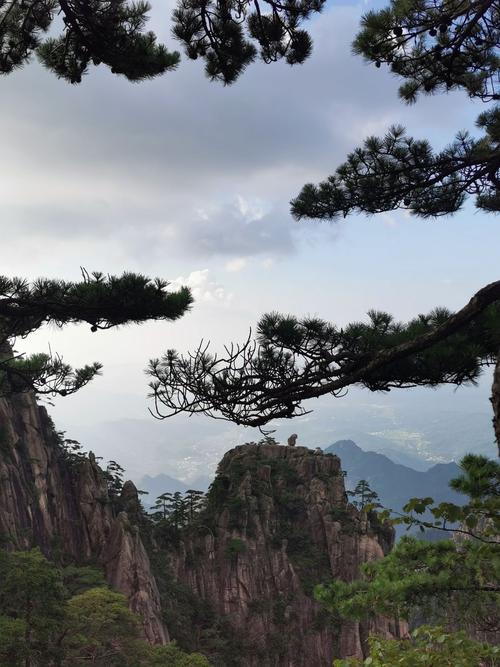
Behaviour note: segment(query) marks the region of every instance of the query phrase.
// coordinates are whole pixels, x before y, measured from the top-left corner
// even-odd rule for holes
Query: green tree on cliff
[[[376,637],[370,637],[368,641],[370,652],[368,660],[348,659],[334,661],[334,667],[392,667],[495,667],[500,657],[500,649],[472,639],[468,637],[465,632],[459,632],[451,633],[440,627],[428,627],[424,626],[414,631],[409,639],[397,640],[386,640]]]
[[[193,489],[189,489],[185,492],[184,497],[186,504],[187,511],[188,523],[192,523],[203,508],[205,504],[205,494],[201,491]]]
[[[379,497],[377,493],[371,489],[370,485],[366,480],[362,479],[357,484],[354,490],[346,492],[348,496],[352,498],[352,504],[361,511],[368,505],[378,504]]]
[[[342,328],[316,318],[302,318],[274,313],[263,316],[257,327],[257,339],[226,347],[226,353],[218,357],[202,345],[193,354],[183,357],[172,350],[150,363],[151,387],[157,413],[161,417],[181,412],[200,413],[246,425],[262,427],[275,418],[291,418],[306,413],[302,401],[328,394],[342,397],[349,386],[357,384],[373,390],[474,382],[486,365],[496,365],[492,393],[495,432],[500,450],[500,280],[479,290],[463,309],[454,314],[440,307],[407,323],[398,322],[388,313],[370,311],[368,323],[356,322]],[[292,203],[294,217],[334,218],[358,211],[369,213],[405,208],[420,217],[444,216],[459,210],[468,195],[475,195],[478,209],[495,212],[499,210],[500,165],[499,50],[500,23],[497,2],[445,2],[434,0],[393,0],[388,8],[370,12],[363,18],[362,30],[354,42],[354,50],[379,67],[384,63],[404,81],[399,93],[406,102],[413,102],[419,94],[431,94],[456,89],[465,91],[471,98],[489,104],[476,121],[482,133],[478,138],[462,132],[446,150],[436,153],[426,140],[414,140],[400,127],[391,128],[384,138],[369,137],[363,147],[355,150],[333,176],[319,186],[307,185]]]
[[[139,618],[128,609],[125,597],[106,588],[93,588],[73,597],[67,602],[63,644],[64,659],[63,664],[77,666],[90,664],[116,666],[134,666],[144,664],[148,646],[140,638]]]
[[[165,492],[156,498],[156,500],[152,508],[153,512],[150,516],[152,517],[155,522],[167,520],[171,512],[172,498],[173,494],[169,492]]]
[[[176,291],[169,291],[167,282],[157,278],[153,280],[140,274],[126,273],[120,276],[111,276],[96,272],[91,274],[83,271],[82,280],[78,282],[44,279],[39,279],[31,283],[23,279],[0,276],[0,395],[33,390],[40,395],[68,395],[79,390],[100,373],[101,364],[94,363],[75,370],[55,354],[37,354],[26,356],[13,351],[17,338],[23,338],[48,323],[60,327],[73,323],[89,323],[91,333],[133,323],[138,324],[152,320],[175,321],[187,312],[193,302],[189,289],[183,288]]]
[[[365,564],[360,579],[350,583],[337,580],[316,589],[317,597],[342,617],[362,619],[379,614],[409,619],[416,613],[423,614],[428,621],[450,624],[494,637],[500,628],[497,610],[500,600],[500,543],[497,538],[500,531],[500,464],[481,456],[468,455],[461,461],[462,475],[451,481],[450,486],[468,498],[462,507],[451,503],[433,504],[432,498],[412,499],[404,509],[408,513],[396,521],[400,523],[452,532],[453,539],[428,542],[404,536],[385,558]],[[424,520],[420,518],[426,510],[430,510],[434,520]],[[385,519],[389,513],[382,512],[380,518]]]
[[[123,487],[123,474],[125,471],[123,467],[115,461],[111,459],[108,463],[104,472],[104,476],[107,484],[108,494],[111,500],[115,500],[119,497]]]
[[[208,661],[201,655],[184,653],[174,643],[167,646],[151,646],[142,638],[140,617],[129,610],[125,596],[106,587],[102,574],[94,568],[70,566],[61,569],[46,559],[38,548],[27,552],[12,552],[0,551],[0,667],[68,667],[91,664],[101,667],[208,667]]]
[[[22,665],[26,667],[37,664],[40,656],[45,656],[48,664],[59,655],[57,639],[60,634],[64,618],[63,609],[66,597],[61,574],[55,566],[49,564],[39,549],[33,551],[9,553],[0,550],[0,654],[3,665]]]

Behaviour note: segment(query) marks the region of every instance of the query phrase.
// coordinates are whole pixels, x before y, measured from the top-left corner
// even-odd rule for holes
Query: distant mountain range
[[[325,452],[335,454],[341,458],[342,469],[346,471],[346,488],[353,489],[361,478],[368,481],[372,489],[378,493],[382,505],[399,513],[411,497],[432,497],[437,503],[444,502],[463,503],[465,498],[448,487],[449,481],[460,474],[460,469],[455,463],[437,464],[425,471],[417,470],[407,466],[394,462],[385,455],[371,451],[364,451],[351,440],[339,440],[325,449]],[[397,529],[400,534],[405,531],[405,527]]]

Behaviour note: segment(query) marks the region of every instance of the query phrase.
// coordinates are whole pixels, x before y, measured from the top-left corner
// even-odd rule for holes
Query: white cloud
[[[233,298],[233,294],[229,292],[219,283],[212,277],[212,272],[208,269],[194,270],[185,278],[181,276],[172,281],[172,287],[186,286],[191,289],[195,302],[214,303],[226,305],[230,304]]]
[[[236,195],[236,205],[241,215],[248,223],[261,220],[268,211],[269,213],[269,206],[266,207],[265,203],[259,199],[250,200],[240,195]]]
[[[231,272],[238,272],[244,269],[248,264],[248,260],[243,257],[238,257],[228,261],[225,266],[226,271]]]

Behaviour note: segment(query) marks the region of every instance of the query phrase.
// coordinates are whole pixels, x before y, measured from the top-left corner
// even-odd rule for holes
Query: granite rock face
[[[380,558],[391,548],[394,537],[391,529],[370,524],[347,500],[340,461],[337,456],[321,454],[304,447],[291,447],[272,444],[247,444],[229,451],[220,462],[217,476],[209,494],[203,521],[186,531],[176,549],[171,551],[171,561],[175,577],[202,599],[210,603],[220,618],[229,623],[242,648],[238,664],[244,667],[328,667],[336,657],[363,657],[366,653],[366,639],[369,633],[375,631],[387,637],[400,636],[406,628],[380,617],[370,624],[340,623],[331,618],[312,597],[313,585],[334,577],[349,581],[357,578],[361,563]]]
[[[87,458],[80,458],[77,465],[72,464],[65,455],[51,421],[45,409],[38,406],[32,394],[24,393],[0,399],[0,536],[3,547],[22,550],[38,546],[49,558],[59,554],[78,564],[94,563],[103,567],[107,579],[112,586],[127,596],[131,609],[140,613],[143,619],[145,637],[153,643],[166,643],[168,635],[162,623],[159,594],[150,567],[149,559],[136,527],[131,525],[125,512],[115,515],[109,499],[106,481],[92,454]],[[136,491],[132,483],[126,483],[123,492],[129,496]]]
[[[204,604],[211,609],[211,628],[224,643],[229,635],[236,654],[233,659],[213,661],[220,667],[329,667],[335,657],[362,657],[366,652],[366,638],[372,630],[386,636],[399,636],[405,628],[380,617],[370,624],[342,623],[332,617],[313,599],[313,585],[337,577],[348,581],[357,578],[361,563],[382,557],[393,546],[393,530],[371,523],[347,502],[339,457],[305,448],[253,443],[234,448],[223,457],[200,518],[165,542],[157,541],[142,512],[134,484],[125,482],[117,505],[110,502],[106,479],[92,454],[73,458],[66,453],[45,409],[39,406],[30,393],[0,399],[0,537],[3,548],[28,549],[37,546],[50,558],[102,566],[109,584],[126,595],[131,608],[142,616],[145,636],[152,643],[166,643],[170,638],[162,620],[165,607],[175,610],[178,587],[186,591],[182,619],[192,619],[193,626],[184,632],[193,639],[187,649],[203,651],[203,628],[197,626],[195,609]],[[163,572],[152,572],[150,555],[154,562],[167,563],[172,584],[161,600],[158,585]],[[172,627],[172,638],[181,641]]]

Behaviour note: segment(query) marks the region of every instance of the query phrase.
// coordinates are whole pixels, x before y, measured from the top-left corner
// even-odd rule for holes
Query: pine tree
[[[107,484],[108,496],[112,502],[116,502],[119,497],[123,487],[123,474],[125,470],[120,464],[113,460],[108,462],[108,463],[104,472],[104,476]]]
[[[190,489],[185,492],[184,498],[186,505],[187,509],[188,523],[192,523],[198,514],[204,506],[205,498],[205,494],[201,491]]]
[[[7,74],[24,65],[35,51],[41,62],[58,76],[72,83],[79,83],[91,66],[103,64],[109,67],[113,73],[122,74],[132,81],[136,81],[154,77],[174,68],[179,63],[179,53],[167,51],[165,46],[157,43],[155,34],[144,30],[150,6],[141,0],[137,2],[89,0],[11,0],[0,3],[0,73]],[[45,37],[58,15],[62,16],[63,27],[60,35],[56,37]]]
[[[500,543],[498,539],[500,527],[500,464],[485,457],[469,454],[460,461],[461,475],[450,482],[450,487],[466,496],[464,505],[445,502],[435,506],[432,498],[413,498],[404,507],[405,514],[391,519],[391,511],[385,510],[377,514],[381,522],[390,520],[394,523],[441,531],[454,538],[431,542],[418,540],[412,537],[403,537],[385,558],[363,565],[360,579],[353,582],[334,581],[330,584],[317,587],[316,592],[318,598],[342,617],[359,619],[381,614],[403,618],[409,620],[417,614],[432,622],[442,623],[495,637],[499,630],[498,605],[500,598]],[[424,520],[421,516],[429,510],[433,520]]]
[[[171,511],[169,516],[169,520],[173,527],[177,530],[185,526],[188,521],[188,505],[181,492],[177,491],[172,495]]]
[[[485,366],[495,365],[491,399],[496,440],[500,449],[500,280],[479,290],[465,307],[454,314],[440,307],[407,323],[396,322],[389,313],[369,311],[369,323],[356,322],[342,328],[315,318],[302,319],[276,313],[265,315],[257,325],[257,339],[226,347],[226,355],[214,355],[204,346],[184,358],[173,350],[150,362],[151,392],[159,418],[182,412],[197,412],[251,426],[262,427],[275,418],[291,418],[306,413],[302,401],[328,394],[342,397],[349,386],[358,384],[375,391],[388,391],[394,388],[475,382]],[[295,218],[332,218],[358,211],[370,213],[406,208],[419,217],[442,216],[458,211],[469,194],[475,195],[478,209],[499,212],[500,156],[499,53],[500,17],[496,1],[444,2],[437,0],[392,0],[388,8],[368,13],[363,19],[362,30],[354,42],[354,50],[378,68],[384,64],[404,80],[399,93],[406,102],[413,102],[418,96],[462,88],[471,98],[491,105],[476,121],[483,134],[478,139],[462,133],[446,150],[435,153],[427,141],[410,138],[402,127],[392,127],[384,138],[369,137],[362,148],[356,149],[328,180],[318,186],[306,185],[291,206]]]
[[[370,311],[368,323],[355,322],[342,328],[318,319],[301,319],[272,313],[263,317],[259,324],[257,341],[248,340],[240,346],[226,347],[227,355],[211,354],[204,345],[191,355],[183,356],[170,349],[161,359],[151,360],[149,368],[151,392],[159,418],[182,412],[202,412],[210,416],[227,419],[238,424],[261,427],[276,418],[289,418],[307,413],[301,404],[304,400],[324,395],[343,396],[350,385],[362,385],[375,392],[418,386],[435,386],[445,383],[458,385],[475,382],[485,367],[496,363],[500,342],[500,280],[482,289],[459,311],[453,314],[442,307],[406,323],[397,322],[387,313]],[[494,415],[500,415],[500,386],[496,396],[493,389]]]
[[[63,608],[66,596],[60,571],[53,565],[48,562],[39,549],[34,549],[26,552],[0,553],[0,658],[6,660],[2,664],[22,665],[26,667],[37,665],[37,658],[41,655],[45,656],[46,664],[50,664],[58,655],[56,638],[59,636],[64,618]],[[6,662],[10,653],[13,660],[12,663]]]
[[[126,596],[107,588],[102,570],[90,566],[78,567],[71,565],[62,568],[47,560],[38,548],[25,552],[8,552],[0,549],[0,666],[5,667],[73,667],[90,664],[111,667],[135,666],[148,667],[210,667],[208,662],[201,654],[186,654],[172,642],[165,646],[151,646],[141,635],[141,617],[129,610]]]
[[[27,63],[34,52],[43,65],[60,77],[74,84],[79,83],[92,66],[105,65],[115,74],[123,75],[132,82],[156,77],[178,66],[180,58],[178,51],[171,52],[162,44],[158,44],[155,33],[145,30],[151,6],[143,0],[132,2],[124,0],[5,0],[0,3],[0,73],[7,74]],[[285,58],[290,65],[303,62],[311,52],[312,44],[308,33],[300,27],[302,21],[321,10],[325,0],[305,0],[283,3],[272,0],[235,2],[224,0],[212,0],[207,3],[200,0],[179,0],[173,15],[175,37],[184,43],[189,58],[205,58],[207,75],[211,78],[231,84],[257,55],[257,43],[262,61],[270,62]],[[62,16],[63,29],[58,37],[46,37],[57,16]]]
[[[331,219],[358,211],[370,214],[404,208],[423,218],[447,215],[460,209],[468,195],[475,195],[477,208],[494,212],[500,211],[500,108],[497,103],[500,98],[500,14],[497,1],[445,2],[434,0],[391,0],[389,7],[382,10],[369,12],[362,20],[362,30],[353,43],[354,51],[379,68],[383,64],[403,80],[399,94],[406,103],[413,103],[421,93],[429,95],[455,89],[464,90],[471,99],[494,104],[478,116],[477,126],[483,133],[478,139],[463,131],[444,151],[435,153],[427,140],[417,140],[407,135],[403,127],[393,126],[383,138],[369,137],[363,146],[353,151],[333,175],[317,186],[308,183],[292,204],[292,213],[297,218]]]
[[[206,74],[212,79],[219,80],[226,84],[231,84],[256,57],[259,50],[261,60],[268,63],[284,59],[290,65],[302,63],[312,52],[312,42],[308,33],[300,28],[301,22],[322,9],[325,0],[303,0],[281,3],[274,0],[263,0],[262,5],[255,0],[245,0],[238,2],[223,0],[180,0],[174,14],[174,35],[184,43],[188,57],[195,59],[204,58]]]
[[[152,280],[139,274],[125,273],[121,276],[107,276],[97,272],[90,274],[83,270],[83,278],[79,283],[59,280],[39,279],[31,283],[23,279],[0,276],[0,396],[32,390],[41,395],[45,394],[66,396],[79,390],[100,373],[102,367],[98,362],[75,370],[63,361],[57,354],[35,354],[27,356],[14,351],[16,338],[23,338],[46,324],[53,324],[59,327],[72,323],[88,323],[92,333],[131,323],[139,324],[151,320],[165,320],[174,321],[182,316],[191,306],[192,298],[190,291],[186,287],[172,292],[167,290],[168,283],[159,279]]]
[[[352,503],[358,510],[364,510],[367,505],[378,505],[379,496],[376,492],[372,490],[369,484],[366,480],[362,479],[357,484],[353,491],[348,490],[346,493],[349,497],[353,498]]]
[[[153,512],[151,516],[155,522],[163,521],[168,519],[171,513],[172,509],[172,493],[166,492],[156,498],[155,503],[152,508]]]
[[[385,639],[375,636],[369,636],[368,643],[370,656],[368,663],[361,659],[351,658],[334,661],[333,667],[383,667],[395,666],[400,667],[469,667],[496,667],[500,654],[500,648],[472,639],[464,632],[449,632],[443,627],[422,626],[413,631],[408,639]]]

